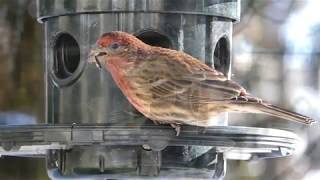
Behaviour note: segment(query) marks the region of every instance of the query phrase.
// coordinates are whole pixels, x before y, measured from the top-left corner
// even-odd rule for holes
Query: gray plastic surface
[[[45,155],[46,150],[55,149],[69,149],[74,146],[89,145],[99,145],[104,146],[115,145],[119,146],[124,145],[133,145],[150,146],[151,149],[157,150],[161,150],[168,146],[182,146],[187,145],[216,147],[216,152],[223,153],[232,159],[238,159],[245,160],[257,158],[265,158],[287,156],[293,154],[300,142],[299,137],[294,133],[282,130],[261,128],[256,128],[229,126],[219,126],[207,128],[197,128],[189,126],[183,126],[180,136],[175,136],[175,132],[170,126],[134,126],[130,127],[122,126],[86,126],[68,125],[64,126],[40,125],[24,125],[19,126],[0,126],[0,141],[1,145],[0,150],[0,155],[21,156],[33,156]]]

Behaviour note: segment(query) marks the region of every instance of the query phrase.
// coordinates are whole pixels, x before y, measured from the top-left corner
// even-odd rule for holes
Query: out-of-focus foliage
[[[1,86],[0,91],[0,111],[18,111],[27,113],[37,117],[38,120],[42,119],[44,110],[43,95],[43,64],[41,59],[42,47],[42,34],[41,25],[37,22],[35,18],[30,15],[30,12],[34,13],[35,9],[35,1],[17,0],[0,0],[0,32],[1,36],[0,41],[0,82]]]
[[[35,1],[25,0],[0,0],[0,32],[1,36],[0,41],[0,124],[30,124],[44,121],[44,90],[42,52],[42,31],[41,26],[36,20],[34,16],[35,12]],[[44,159],[5,157],[0,157],[0,179],[13,180],[30,179],[28,180],[44,179],[48,179],[45,168],[45,163]]]

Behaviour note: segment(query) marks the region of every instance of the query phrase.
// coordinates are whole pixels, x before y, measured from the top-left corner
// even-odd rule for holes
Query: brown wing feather
[[[212,101],[216,100],[231,99],[238,96],[245,91],[240,85],[228,79],[220,72],[215,70],[200,62],[196,59],[184,53],[179,53],[179,57],[171,55],[177,53],[170,53],[167,49],[161,53],[166,53],[161,57],[167,57],[160,60],[152,60],[152,58],[143,65],[147,69],[153,69],[152,73],[147,76],[149,79],[147,86],[150,86],[150,92],[160,98],[164,98],[173,97],[185,101],[191,101],[197,103]],[[169,72],[172,74],[164,74],[163,69],[166,69],[165,73]]]

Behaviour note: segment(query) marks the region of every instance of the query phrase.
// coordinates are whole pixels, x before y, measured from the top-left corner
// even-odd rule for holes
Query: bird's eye
[[[110,47],[115,50],[116,48],[117,50],[120,46],[119,43],[112,43]]]

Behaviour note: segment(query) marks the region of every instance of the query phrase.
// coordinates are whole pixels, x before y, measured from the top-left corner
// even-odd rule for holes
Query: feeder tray
[[[93,145],[112,146],[122,146],[129,145],[140,146],[147,145],[153,150],[159,151],[169,146],[202,146],[215,147],[217,152],[222,153],[240,154],[237,156],[230,156],[231,159],[244,160],[278,157],[287,156],[293,154],[300,141],[299,137],[295,134],[291,132],[282,130],[266,128],[257,128],[233,126],[219,126],[207,128],[194,127],[190,126],[182,126],[180,135],[176,136],[174,131],[171,127],[163,126],[138,126],[140,127],[114,126],[110,127],[106,126],[80,126],[74,125],[70,126],[54,125],[21,125],[17,126],[0,126],[0,141],[1,145],[0,152],[1,155],[15,156],[37,156],[46,155],[47,150],[69,149],[76,146],[89,146]]]
[[[294,133],[282,130],[262,128],[255,128],[232,126],[219,126],[207,128],[194,127],[190,126],[182,126],[181,132],[179,136],[175,136],[175,132],[171,127],[165,126],[111,126],[106,124],[105,126],[84,126],[72,125],[73,126],[34,125],[4,126],[0,127],[0,155],[5,156],[16,156],[39,157],[47,158],[48,175],[53,178],[83,178],[87,177],[94,178],[123,178],[127,179],[131,178],[138,179],[142,175],[149,175],[160,177],[182,177],[180,176],[202,178],[223,177],[225,173],[225,159],[240,160],[246,160],[281,157],[287,156],[293,154],[297,147],[299,147],[300,140]],[[79,166],[77,160],[80,153],[85,164],[96,161],[96,169]],[[113,161],[108,163],[113,164],[109,170],[109,174],[100,174],[106,172],[104,162],[113,155]],[[108,151],[108,155],[100,156],[99,159],[93,159],[92,154],[102,154]],[[122,167],[122,172],[117,172],[115,167],[122,166],[131,167],[126,170]],[[76,156],[68,155],[69,151],[76,150]],[[189,159],[184,159],[186,153],[191,153]],[[119,154],[121,158],[114,158]],[[90,147],[96,147],[91,150]],[[71,175],[68,171],[72,171]]]

